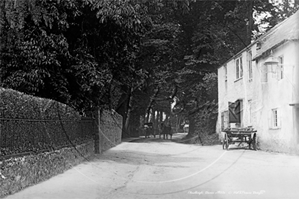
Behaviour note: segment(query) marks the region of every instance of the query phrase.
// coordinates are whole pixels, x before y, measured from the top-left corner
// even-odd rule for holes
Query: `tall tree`
[[[273,12],[274,6],[265,0],[257,1],[197,1],[189,3],[188,12],[173,12],[170,18],[174,24],[178,23],[181,30],[177,40],[178,54],[176,65],[171,65],[171,70],[168,71],[166,76],[172,76],[172,82],[176,82],[178,103],[175,107],[180,107],[184,109],[183,113],[189,117],[191,126],[189,134],[193,134],[193,124],[197,118],[195,118],[195,111],[199,111],[206,107],[202,104],[207,104],[205,99],[209,96],[215,96],[210,100],[214,106],[213,100],[217,101],[217,95],[209,93],[212,91],[216,92],[216,88],[210,90],[209,92],[203,88],[205,77],[213,75],[216,71],[216,67],[228,59],[236,53],[250,44],[252,36],[252,31],[256,28],[253,17],[253,13],[269,12]],[[165,93],[170,96],[170,91]],[[218,84],[212,84],[216,87]]]
[[[199,118],[199,114],[195,117],[197,111],[207,110],[208,100],[212,106],[217,99],[216,90],[216,67],[237,52],[249,44],[254,37],[253,30],[260,31],[253,16],[268,13],[260,22],[272,26],[298,9],[298,0],[295,7],[289,7],[287,1],[281,6],[275,7],[267,0],[245,1],[247,0],[233,1],[220,0],[215,1],[175,0],[162,1],[158,0],[53,0],[49,1],[39,0],[1,0],[0,5],[0,50],[1,60],[0,64],[1,86],[13,88],[31,94],[54,99],[68,104],[80,110],[88,110],[96,107],[113,108],[123,115],[125,133],[138,128],[139,117],[154,109],[160,109],[171,113],[170,105],[176,97],[178,103],[175,108],[191,115],[190,121],[194,122]],[[276,17],[276,9],[280,9],[280,15]],[[213,86],[206,89],[208,85]]]
[[[96,0],[68,0],[64,1],[56,0],[49,1],[37,0],[28,1],[24,0],[17,1],[11,0],[5,0],[0,3],[1,10],[0,21],[1,42],[5,45],[1,46],[1,85],[39,96],[55,99],[68,104],[80,110],[84,110],[102,106],[111,107],[114,101],[112,93],[116,91],[122,85],[131,85],[143,78],[143,72],[135,68],[135,56],[139,49],[140,38],[145,28],[144,11],[127,0],[100,1]]]

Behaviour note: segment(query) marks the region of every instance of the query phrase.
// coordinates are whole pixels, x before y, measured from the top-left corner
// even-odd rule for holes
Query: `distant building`
[[[227,127],[247,127],[251,126],[257,130],[258,142],[261,149],[299,154],[299,53],[299,12],[298,12],[274,27],[218,68],[219,112],[216,132],[220,132]]]

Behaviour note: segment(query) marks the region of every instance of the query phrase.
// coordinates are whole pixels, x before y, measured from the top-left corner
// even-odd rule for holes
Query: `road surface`
[[[124,142],[89,161],[76,166],[62,174],[12,195],[5,199],[56,199],[112,199],[116,198],[125,199],[171,198],[169,199],[196,198],[219,199],[257,199],[299,199],[299,157],[289,155],[244,149],[239,149],[232,145],[229,151],[222,150],[222,145],[208,146],[190,145],[155,139],[141,139],[134,142]]]

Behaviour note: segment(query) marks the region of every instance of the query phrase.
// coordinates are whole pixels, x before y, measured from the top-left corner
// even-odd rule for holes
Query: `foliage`
[[[97,108],[113,108],[122,114],[124,127],[133,126],[138,126],[139,117],[152,109],[170,111],[170,105],[176,96],[178,104],[174,107],[184,108],[186,116],[202,110],[208,102],[213,106],[217,100],[216,67],[245,47],[260,34],[259,24],[253,16],[266,13],[260,22],[268,24],[267,29],[273,26],[279,21],[289,16],[298,9],[298,3],[292,8],[285,0],[283,5],[275,6],[266,0],[245,1],[247,0],[233,1],[222,0],[214,1],[174,0],[163,1],[159,0],[42,0],[2,0],[0,4],[0,44],[0,61],[1,86],[14,89],[38,96],[54,99],[67,104],[81,111]]]
[[[271,21],[270,16],[276,16],[276,7],[267,0],[247,1],[223,1],[201,1],[189,2],[187,12],[173,12],[177,8],[173,8],[162,17],[160,22],[164,24],[166,23],[177,24],[179,31],[172,31],[179,34],[173,34],[174,42],[170,53],[173,60],[163,65],[162,62],[155,62],[147,61],[152,68],[157,79],[152,78],[152,93],[148,95],[152,99],[149,103],[150,107],[154,107],[162,99],[169,101],[175,86],[176,92],[177,103],[174,108],[177,109],[177,114],[185,115],[191,120],[192,126],[196,120],[200,121],[206,110],[204,105],[209,104],[215,107],[210,115],[204,123],[209,125],[211,129],[215,128],[213,122],[207,121],[216,121],[216,108],[214,100],[217,101],[217,87],[216,68],[236,53],[250,44],[251,40],[255,38],[253,31],[258,30],[259,24],[256,23],[253,14],[261,15],[263,13],[268,13],[262,20],[267,21]],[[153,58],[157,53],[153,47],[153,55],[148,58]],[[160,39],[161,46],[166,43],[164,39]],[[212,77],[210,82],[206,83],[208,77]],[[163,38],[160,34],[154,34]],[[275,24],[270,23],[270,27]],[[189,129],[193,132],[193,127]],[[165,50],[160,52],[169,52]],[[161,61],[163,59],[154,59]],[[159,89],[158,93],[154,92]]]
[[[72,0],[62,1],[58,0],[46,1],[41,0],[21,1],[5,0],[0,3],[1,8],[0,21],[1,41],[4,45],[1,49],[1,62],[2,86],[8,87],[39,96],[51,98],[68,104],[79,110],[84,110],[101,106],[110,106],[112,101],[110,93],[116,90],[115,86],[131,84],[140,80],[144,73],[136,69],[134,64],[136,51],[139,47],[139,40],[144,28],[143,19],[143,9],[133,6],[128,0],[116,1],[108,1],[84,0],[78,1]]]
[[[299,0],[291,1],[287,0],[283,0],[283,1],[275,5],[273,4],[272,6],[268,6],[267,12],[263,4],[257,5],[256,9],[253,14],[256,19],[257,19],[254,24],[255,29],[254,29],[252,33],[253,39],[256,39],[277,24],[281,22],[295,13],[299,8]]]
[[[1,106],[0,113],[2,118],[26,119],[35,119],[39,120],[48,119],[53,119],[51,120],[62,118],[60,119],[75,120],[80,120],[81,116],[72,108],[64,104],[57,102],[53,100],[40,98],[25,94],[14,90],[9,89],[5,89],[1,88],[0,91],[0,108]]]
[[[0,119],[1,123],[0,130],[1,134],[0,141],[1,145],[0,156],[28,152],[38,152],[42,150],[47,150],[61,147],[65,145],[69,145],[81,143],[82,141],[93,138],[93,121],[82,121],[80,115],[72,108],[66,105],[52,100],[39,98],[22,93],[9,89],[0,89]]]

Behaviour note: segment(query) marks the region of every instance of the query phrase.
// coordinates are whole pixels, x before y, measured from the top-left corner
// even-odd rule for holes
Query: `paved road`
[[[189,145],[154,139],[141,139],[134,142],[125,142],[90,161],[77,166],[62,174],[10,196],[6,199],[26,198],[31,199],[39,198],[60,199],[84,199],[100,199],[104,198],[111,199],[118,198],[127,199],[170,198],[174,199],[191,198],[226,199],[257,199],[299,199],[299,157],[260,151],[253,151],[245,149],[236,149],[233,145],[229,151],[224,151],[221,146],[205,146]]]

